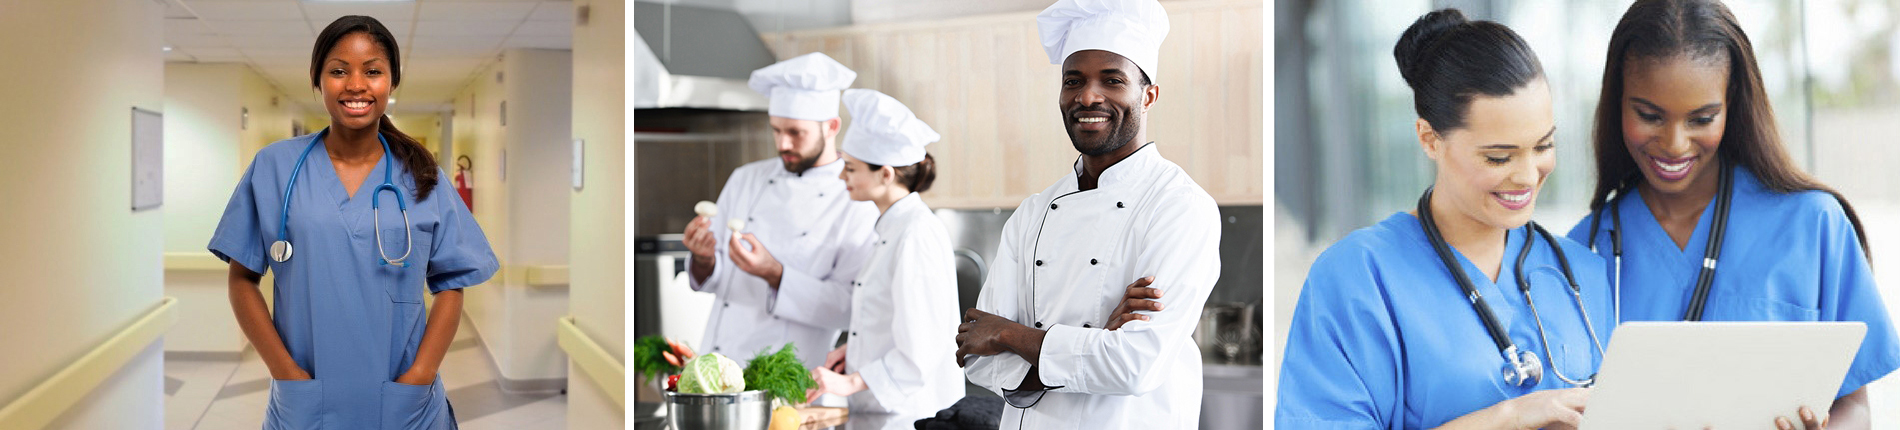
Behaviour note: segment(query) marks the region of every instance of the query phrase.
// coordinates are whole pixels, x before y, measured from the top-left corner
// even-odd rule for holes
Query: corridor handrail
[[[595,384],[605,391],[614,403],[624,409],[625,405],[625,365],[583,332],[575,325],[573,316],[558,318],[557,342],[573,363]]]
[[[164,297],[158,306],[135,320],[129,325],[22,395],[0,409],[0,427],[35,429],[44,427],[57,419],[109,377],[121,370],[136,355],[161,337],[178,320],[175,311],[176,298]]]

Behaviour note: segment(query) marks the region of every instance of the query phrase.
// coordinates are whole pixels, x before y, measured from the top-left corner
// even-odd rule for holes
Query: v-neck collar
[[[1642,193],[1632,192],[1629,200],[1619,210],[1624,210],[1623,219],[1636,221],[1630,227],[1642,243],[1637,243],[1635,247],[1656,250],[1656,255],[1668,259],[1667,266],[1678,269],[1668,271],[1682,282],[1688,282],[1688,278],[1694,276],[1695,270],[1680,270],[1686,268],[1699,268],[1706,249],[1717,201],[1713,198],[1703,209],[1699,215],[1694,229],[1685,246],[1678,247],[1644,201]]]
[[[306,164],[305,169],[315,169],[310,179],[321,184],[321,188],[334,204],[333,208],[336,212],[345,229],[352,234],[360,234],[362,219],[367,210],[369,199],[362,198],[366,193],[374,199],[376,187],[381,185],[379,173],[390,167],[388,153],[381,156],[376,164],[358,186],[357,192],[353,195],[346,191],[341,178],[327,152],[327,142],[322,138],[328,133],[319,133],[316,138],[317,149],[313,151],[317,157]],[[390,172],[393,180],[395,172]]]
[[[1490,280],[1479,267],[1456,248],[1448,246],[1469,279],[1473,280],[1473,286],[1479,288],[1480,293],[1488,297],[1502,295],[1504,291],[1516,288],[1515,269],[1515,257],[1527,239],[1523,226],[1506,230],[1506,239],[1500,263],[1497,280]],[[1402,216],[1409,220],[1407,227],[1409,234],[1419,241],[1427,253],[1432,249],[1428,238],[1422,229],[1422,219],[1406,212],[1399,212],[1397,216]],[[1430,259],[1442,267],[1444,262],[1433,252]]]
[[[385,151],[379,151],[378,160],[357,186],[355,193],[350,193],[345,187],[339,172],[335,170],[334,161],[327,153],[327,143],[324,138],[327,134],[327,129],[316,136],[316,141],[319,146],[315,152],[321,152],[322,158],[319,163],[321,169],[327,172],[330,179],[327,181],[331,187],[325,187],[333,190],[332,195],[339,201],[339,206],[352,203],[367,190],[373,193],[376,187],[381,186],[380,175],[388,170],[389,154]],[[395,172],[388,172],[393,181]]]

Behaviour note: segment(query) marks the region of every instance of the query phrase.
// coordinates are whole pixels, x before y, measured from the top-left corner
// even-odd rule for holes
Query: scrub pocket
[[[426,286],[426,273],[433,237],[432,233],[419,228],[413,230],[413,241],[405,240],[404,229],[397,227],[384,227],[382,238],[383,249],[391,259],[402,256],[406,246],[413,245],[405,262],[408,266],[380,265],[376,269],[383,272],[387,293],[391,302],[408,303],[421,303]],[[377,261],[381,261],[381,254],[376,254]]]
[[[385,430],[417,430],[429,428],[432,416],[429,412],[434,390],[434,385],[412,385],[389,381],[385,381],[382,388],[381,405],[381,428]]]
[[[303,430],[319,428],[323,394],[322,381],[313,379],[303,380],[281,380],[271,379],[270,384],[270,400],[266,412],[264,430]]]
[[[1749,297],[1719,296],[1711,293],[1705,311],[1704,320],[1709,321],[1819,321],[1819,310],[1764,297]]]

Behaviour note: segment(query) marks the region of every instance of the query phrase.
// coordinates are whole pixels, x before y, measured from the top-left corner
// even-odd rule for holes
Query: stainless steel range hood
[[[640,40],[635,51],[635,109],[687,108],[744,111],[764,111],[768,107],[766,98],[747,87],[746,81],[752,71],[776,63],[776,59],[747,20],[736,11],[704,7],[635,1],[635,37]]]

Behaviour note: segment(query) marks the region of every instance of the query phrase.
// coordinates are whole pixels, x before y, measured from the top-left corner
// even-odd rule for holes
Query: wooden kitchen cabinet
[[[935,208],[969,209],[1017,206],[1022,199],[1049,186],[1068,172],[1076,156],[1062,128],[1058,106],[1059,66],[1050,64],[1038,40],[1034,11],[960,18],[931,22],[899,22],[766,34],[761,36],[779,59],[821,51],[860,73],[852,87],[876,89],[902,101],[945,138],[927,147],[938,163],[938,179],[924,198]],[[1157,82],[1162,92],[1148,119],[1149,135],[1164,156],[1182,167],[1222,205],[1259,205],[1264,203],[1263,74],[1263,2],[1252,0],[1163,1],[1172,25],[1163,46]],[[756,148],[752,152],[772,156],[770,148]],[[851,122],[845,111],[845,130]]]

